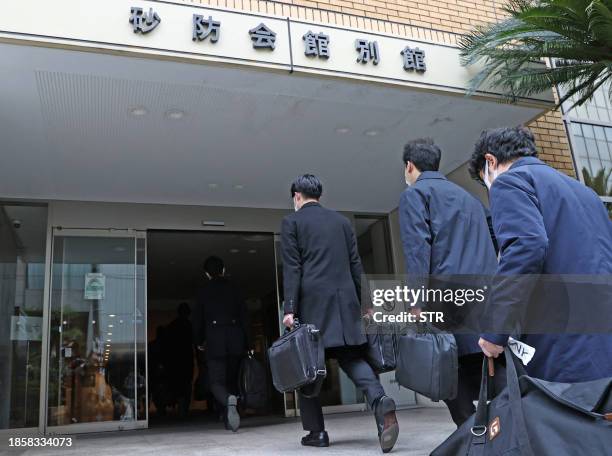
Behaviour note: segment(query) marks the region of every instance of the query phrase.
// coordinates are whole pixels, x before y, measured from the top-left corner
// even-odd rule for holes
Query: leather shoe
[[[226,408],[225,413],[226,411],[225,417],[226,429],[228,428],[235,432],[239,429],[240,423],[240,416],[237,410],[237,398],[233,395],[229,395],[227,401]]]
[[[396,409],[396,405],[392,398],[387,396],[383,396],[377,400],[374,408],[374,412],[376,421],[380,445],[383,452],[384,453],[390,452],[397,440],[399,433],[399,427],[395,413]]]
[[[301,444],[305,446],[320,447],[329,447],[329,439],[327,431],[316,432],[312,431],[301,439]]]

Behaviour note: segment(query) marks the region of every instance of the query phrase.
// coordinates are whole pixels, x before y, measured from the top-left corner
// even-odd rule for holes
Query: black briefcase
[[[612,378],[572,384],[543,381],[526,375],[518,376],[517,369],[522,370],[520,365],[506,347],[506,386],[492,401],[488,402],[487,359],[483,365],[482,381],[477,411],[443,443],[432,452],[430,456],[583,456],[602,456],[612,454]]]
[[[327,372],[326,371],[324,346],[320,331],[312,324],[300,324],[297,319],[291,331],[287,330],[268,350],[268,354],[273,383],[276,389],[282,393],[289,392],[299,389],[301,394],[306,397],[314,397],[318,395]]]
[[[434,328],[428,327],[419,332],[403,334],[398,339],[398,352],[396,370],[396,380],[400,385],[417,392],[436,402],[442,400],[452,400],[457,396],[458,378],[458,354],[456,342],[453,335],[440,332]]]
[[[392,371],[396,368],[397,356],[397,334],[393,333],[393,328],[380,325],[370,325],[375,327],[372,331],[368,327],[367,338],[366,359],[372,368],[377,373],[382,373]]]

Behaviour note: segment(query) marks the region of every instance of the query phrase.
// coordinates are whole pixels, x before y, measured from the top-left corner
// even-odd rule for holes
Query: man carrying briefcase
[[[380,445],[384,453],[390,451],[397,440],[399,429],[395,413],[395,402],[385,392],[376,375],[365,359],[366,338],[362,329],[361,305],[359,301],[362,269],[355,236],[349,221],[341,215],[320,205],[319,200],[322,193],[322,184],[316,176],[308,174],[296,178],[291,187],[291,194],[296,212],[283,218],[281,232],[284,287],[284,326],[293,327],[294,316],[299,316],[301,323],[312,324],[320,330],[328,358],[336,358],[340,366],[359,389],[363,391],[375,415]],[[321,406],[318,397],[308,398],[300,395],[300,409],[303,428],[310,433],[301,439],[302,446],[329,447],[329,438],[325,429]]]

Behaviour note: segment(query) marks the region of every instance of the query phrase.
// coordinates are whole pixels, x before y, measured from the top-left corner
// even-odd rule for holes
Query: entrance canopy
[[[1,43],[0,80],[0,128],[2,164],[0,168],[0,193],[3,197],[281,208],[289,207],[289,184],[296,175],[309,171],[320,176],[324,183],[326,204],[345,211],[385,212],[394,208],[404,184],[401,157],[402,145],[409,139],[431,135],[443,148],[442,172],[450,172],[467,160],[474,142],[483,128],[524,123],[543,111],[543,104],[509,105],[490,99],[470,98],[452,93],[434,92],[367,82],[233,66],[196,64]]]

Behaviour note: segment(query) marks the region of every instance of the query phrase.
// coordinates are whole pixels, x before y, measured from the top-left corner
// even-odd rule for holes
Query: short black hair
[[[521,125],[514,127],[506,127],[484,130],[475,145],[468,167],[469,172],[472,178],[481,182],[480,171],[485,167],[485,154],[489,153],[496,157],[498,163],[503,164],[520,157],[530,156],[537,157],[537,152],[534,135],[527,127]]]
[[[403,161],[406,166],[410,161],[420,172],[429,171],[438,171],[441,158],[441,150],[434,142],[431,138],[419,138],[409,142],[404,146],[403,157]]]
[[[213,277],[218,277],[222,275],[225,266],[223,260],[216,256],[210,256],[205,260],[204,265],[204,270]]]
[[[295,193],[302,193],[305,197],[319,200],[322,194],[322,183],[315,175],[311,174],[303,174],[305,175],[298,176],[293,182],[290,189],[291,197],[294,197]]]

